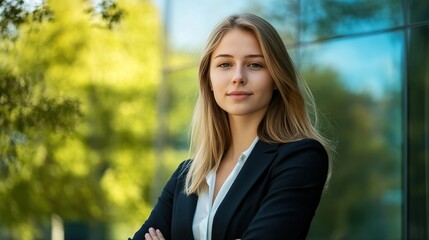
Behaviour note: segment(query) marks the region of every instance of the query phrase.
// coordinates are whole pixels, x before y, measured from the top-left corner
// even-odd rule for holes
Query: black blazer
[[[299,141],[282,144],[269,144],[261,141],[257,143],[218,209],[213,220],[212,233],[212,240],[251,239],[305,239],[320,199],[327,176],[328,168],[328,157],[324,148],[317,140],[305,139]],[[134,235],[133,240],[142,240],[150,227],[159,228],[167,240],[193,240],[192,224],[198,198],[195,194],[188,196],[183,192],[187,168],[186,160],[176,170],[164,188],[162,193],[148,219]]]

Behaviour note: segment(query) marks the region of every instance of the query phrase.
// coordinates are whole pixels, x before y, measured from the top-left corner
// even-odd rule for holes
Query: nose
[[[246,82],[246,78],[245,73],[243,67],[237,67],[235,70],[234,75],[232,79],[232,83],[235,84],[245,84]]]

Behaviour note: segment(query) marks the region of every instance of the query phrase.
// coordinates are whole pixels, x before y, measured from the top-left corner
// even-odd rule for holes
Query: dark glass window
[[[294,44],[300,41],[300,30],[299,32],[301,21],[301,1],[299,0],[259,0],[257,1],[253,1],[254,3],[248,10],[251,12],[257,13],[259,15],[270,22],[277,30],[281,36],[286,45]]]
[[[316,39],[320,39],[329,38],[333,36],[345,36],[345,35],[376,31],[395,27],[399,25],[403,25],[402,6],[400,0],[386,0],[382,1],[366,0],[354,0],[350,1],[338,0],[321,1],[303,0],[301,2],[302,16],[301,25],[301,39],[304,41],[310,41]]]
[[[404,44],[402,32],[393,32],[364,37],[330,41],[301,47],[301,72],[313,91],[322,116],[323,131],[338,143],[335,157],[332,181],[324,196],[311,229],[310,239],[326,238],[351,239],[397,239],[401,238],[402,210],[402,146],[403,142],[402,127],[402,80],[403,48]]]
[[[415,23],[420,22],[429,21],[429,2],[426,0],[409,0],[410,8],[411,22],[411,23]]]
[[[408,202],[407,206],[408,214],[408,235],[410,239],[428,239],[429,235],[429,224],[428,220],[429,212],[429,132],[429,34],[429,24],[422,27],[411,29],[409,36],[409,49],[407,69],[407,108],[408,106],[407,125],[407,174]]]

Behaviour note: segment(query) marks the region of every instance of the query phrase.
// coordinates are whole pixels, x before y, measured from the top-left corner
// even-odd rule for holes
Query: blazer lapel
[[[192,226],[198,198],[195,194],[188,196],[181,192],[175,206],[176,212],[175,217],[172,218],[176,227],[174,229],[172,233],[174,240],[175,236],[180,236],[180,239],[187,239],[191,240],[194,239],[193,236]]]
[[[258,142],[232,185],[217,211],[213,221],[212,236],[216,236],[216,239],[224,239],[225,237],[226,231],[235,211],[244,198],[246,194],[273,160],[277,149],[279,145],[277,144],[270,144],[259,141]]]

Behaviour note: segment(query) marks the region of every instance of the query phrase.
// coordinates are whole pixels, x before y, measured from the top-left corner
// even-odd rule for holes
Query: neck
[[[234,157],[236,157],[248,148],[257,136],[257,129],[260,123],[260,119],[250,119],[245,117],[237,116],[229,116],[229,119],[231,135],[232,140],[231,145],[228,150]]]

